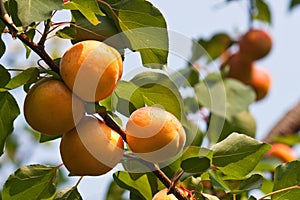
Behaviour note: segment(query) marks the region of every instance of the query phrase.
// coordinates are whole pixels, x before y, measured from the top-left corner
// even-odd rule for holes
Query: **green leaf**
[[[56,35],[57,36],[61,38],[67,39],[71,39],[71,40],[75,39],[76,34],[76,30],[74,28],[70,27],[64,27],[63,29],[59,30],[55,33]]]
[[[20,111],[17,103],[13,96],[8,92],[0,92],[0,157],[3,153],[4,145],[8,136],[12,133],[13,129],[13,123],[15,119],[20,113]]]
[[[54,136],[49,136],[44,134],[40,134],[40,137],[39,142],[42,143],[54,140],[60,138],[61,138],[62,135]]]
[[[105,15],[100,9],[96,0],[87,0],[83,1],[79,0],[73,0],[69,2],[64,4],[65,9],[73,10],[77,10],[81,12],[88,21],[94,26],[100,23],[96,15],[99,14],[97,15],[105,16]]]
[[[195,178],[194,176],[190,176],[186,178],[182,183],[183,184],[185,189],[197,191],[202,191],[202,186],[201,181],[202,181],[201,177],[199,177]]]
[[[300,0],[291,0],[290,2],[289,9],[290,11],[297,7],[300,3]]]
[[[281,200],[287,200],[285,199],[292,200],[297,200],[300,195],[300,187],[299,189],[300,181],[300,175],[299,171],[300,165],[300,161],[292,161],[294,162],[285,163],[277,167],[274,174],[274,184],[273,191],[275,191],[294,186],[298,186],[298,188],[285,191],[272,195],[272,199]]]
[[[2,198],[5,199],[15,200],[32,199],[37,199],[35,200],[49,198],[55,193],[57,182],[58,171],[57,167],[54,167],[42,165],[30,165],[28,166],[24,166],[20,168],[10,175],[8,179],[5,183],[3,189]]]
[[[82,198],[80,194],[77,189],[77,187],[68,187],[58,192],[55,196],[53,200],[82,200]]]
[[[211,112],[216,115],[230,120],[232,116],[236,115],[238,113],[247,109],[250,104],[254,102],[255,98],[255,94],[253,90],[249,87],[238,81],[233,79],[227,79],[223,80],[219,74],[211,74],[205,78],[203,82],[201,82],[195,86],[195,92],[197,97],[200,104],[210,109]]]
[[[151,187],[149,183],[147,175],[145,174],[136,180],[133,180],[128,172],[122,171],[120,171],[113,174],[113,177],[116,182],[120,187],[128,190],[133,193],[141,200],[153,199],[152,198],[152,194]]]
[[[139,87],[139,92],[143,99],[146,105],[151,106],[155,105],[163,107],[166,110],[170,112],[174,115],[180,120],[183,118],[183,101],[180,93],[176,85],[165,74],[154,72],[142,72],[134,77],[131,81],[137,86]]]
[[[200,75],[199,70],[198,70],[194,67],[190,65],[182,69],[177,71],[170,75],[170,77],[178,87],[187,86],[187,87],[192,86],[192,87],[196,85],[199,81]]]
[[[296,144],[300,143],[300,135],[296,134],[291,134],[293,135],[276,136],[273,140],[275,144],[275,142],[282,143],[286,144],[290,146],[298,145]]]
[[[59,0],[55,0],[47,1],[47,4],[43,1],[37,0],[14,0],[17,2],[18,12],[18,16],[22,23],[23,27],[27,27],[28,26],[33,22],[38,22],[43,21],[51,17],[51,12],[54,10],[59,10],[63,9],[63,1]]]
[[[119,38],[119,35],[115,36],[113,35],[115,35],[119,33],[118,29],[113,20],[107,16],[101,16],[97,15],[98,20],[102,22],[101,23],[95,26],[90,23],[79,11],[73,11],[71,12],[74,19],[76,23],[75,24],[71,24],[71,27],[75,29],[76,33],[75,35],[70,35],[74,38],[71,42],[76,43],[85,40],[94,40],[103,41],[112,36],[113,36],[109,41],[104,41],[117,49],[121,49],[126,47],[126,45],[124,45],[124,38]]]
[[[4,87],[10,80],[11,77],[10,74],[7,69],[0,64],[0,88]]]
[[[122,188],[117,185],[115,181],[111,181],[111,182],[107,191],[106,196],[106,200],[123,200],[123,194],[125,191],[126,190]]]
[[[233,133],[224,140],[216,144],[212,147],[213,153],[214,151],[212,162],[222,172],[229,177],[238,178],[242,178],[251,172],[257,165],[264,154],[270,147],[268,144],[261,142],[243,134]]]
[[[207,149],[194,146],[189,146],[184,152],[181,158],[182,162],[181,163],[181,167],[185,172],[192,173],[201,173],[207,170],[211,165],[212,154],[213,152]]]
[[[114,10],[117,10],[117,16],[118,26],[120,29],[130,41],[131,47],[132,50],[139,51],[141,55],[143,64],[148,67],[155,68],[162,68],[162,64],[163,65],[167,63],[168,51],[168,35],[166,27],[166,22],[161,12],[149,2],[145,0],[133,0],[129,1],[125,0],[122,0],[117,3],[111,5]]]
[[[39,76],[39,72],[38,68],[32,67],[33,68],[29,68],[23,71],[11,79],[5,87],[5,89],[9,90],[14,89],[23,85],[27,83],[32,80],[34,80]]]
[[[269,23],[270,24],[272,23],[271,12],[269,7],[267,3],[263,0],[256,0],[256,3],[257,13],[254,17],[254,19]]]
[[[6,50],[6,46],[4,42],[0,36],[0,58],[3,56]]]
[[[201,195],[205,197],[205,200],[220,200],[218,197],[210,194],[202,193]]]
[[[140,93],[138,86],[137,86],[133,83],[132,82],[120,81],[115,90],[114,89],[114,93],[117,98],[116,100],[112,97],[111,101],[112,100],[111,104],[113,105],[116,104],[112,101],[117,101],[117,111],[126,116],[130,116],[132,112],[139,108],[144,106],[145,104],[143,99]]]
[[[214,187],[214,188],[224,190],[224,192],[230,192],[231,190],[224,180],[223,181],[224,173],[223,175],[220,171],[216,171],[210,170],[208,172],[212,183]]]
[[[202,39],[202,38],[198,40],[198,44],[194,44],[197,45],[201,45],[206,51],[207,52],[202,52],[202,51],[194,53],[191,59],[191,63],[195,62],[197,60],[203,56],[210,56],[209,60],[213,60],[217,58],[223,53],[234,43],[229,35],[225,33],[216,33],[209,39]],[[192,48],[195,49],[195,47]]]

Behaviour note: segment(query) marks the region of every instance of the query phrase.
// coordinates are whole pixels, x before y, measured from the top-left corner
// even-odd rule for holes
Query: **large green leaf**
[[[300,167],[300,161],[292,161],[294,162],[285,163],[277,167],[275,171],[274,178],[274,184],[273,191],[275,191],[294,186],[300,185],[300,175],[299,171]],[[287,200],[285,199],[291,200],[295,200],[299,199],[300,193],[300,188],[296,189],[294,189],[285,191],[272,195],[272,199],[281,200]]]
[[[4,87],[10,80],[11,77],[10,74],[7,69],[0,64],[0,88]]]
[[[89,22],[94,26],[100,23],[99,19],[97,18],[96,14],[103,16],[105,16],[105,15],[99,8],[98,4],[96,0],[84,0],[86,1],[78,0],[73,0],[64,4],[65,9],[76,10],[80,11]]]
[[[2,197],[3,199],[18,200],[29,199],[36,200],[48,198],[52,196],[55,192],[57,183],[58,172],[58,168],[49,166],[41,165],[30,165],[28,166],[24,166],[20,168],[12,174],[10,175],[8,179],[5,183],[3,188]]]
[[[142,72],[134,77],[131,81],[137,86],[139,87],[139,92],[143,99],[146,105],[150,106],[154,105],[161,106],[166,110],[170,112],[176,116],[180,120],[184,118],[183,111],[183,101],[180,93],[176,85],[169,79],[167,75],[161,73],[153,72]]]
[[[181,163],[181,167],[185,172],[192,173],[201,173],[205,171],[211,166],[212,153],[213,152],[207,149],[194,146],[189,146],[184,152],[181,158],[182,162]]]
[[[290,0],[289,10],[291,10],[299,6],[300,2],[300,0]]]
[[[139,51],[141,54],[143,65],[154,68],[162,68],[162,65],[167,63],[168,51],[168,35],[166,27],[166,22],[161,12],[149,2],[145,0],[133,0],[129,1],[125,0],[121,0],[116,3],[113,1],[109,1],[115,13],[111,13],[110,15],[117,16],[117,22],[120,29],[130,41],[131,46],[132,50]]]
[[[33,22],[38,22],[46,20],[46,19],[50,18],[52,10],[59,10],[63,9],[63,1],[61,0],[53,0],[45,2],[44,1],[36,0],[14,0],[17,2],[18,12],[18,16],[21,21],[23,26],[26,27]]]
[[[77,187],[68,187],[58,192],[55,196],[53,200],[82,200],[82,198],[80,194],[77,189]]]
[[[216,115],[230,120],[232,116],[236,115],[238,113],[247,109],[250,104],[254,102],[255,98],[255,94],[253,90],[248,86],[246,86],[240,82],[236,80],[232,79],[227,79],[223,80],[219,74],[210,74],[206,79],[195,86],[195,90],[199,103],[204,106],[210,109],[211,112]]]
[[[14,98],[10,93],[6,92],[0,92],[0,157],[3,153],[4,145],[7,138],[12,132],[13,130],[13,123],[15,119],[20,113],[18,105]]]
[[[141,200],[153,199],[152,198],[152,192],[151,187],[146,174],[145,174],[137,179],[135,180],[133,180],[128,172],[122,171],[120,171],[113,174],[113,177],[117,184],[121,187],[128,190],[133,193]]]
[[[222,141],[216,144],[212,147],[213,153],[214,151],[212,162],[219,169],[226,175],[229,177],[238,178],[242,178],[251,172],[257,165],[264,154],[270,147],[268,144],[261,142],[243,134],[233,133]]]
[[[38,68],[37,68],[31,67],[33,68],[29,68],[23,71],[14,77],[9,81],[5,87],[6,90],[9,90],[14,89],[28,83],[29,81],[34,80],[39,76],[39,72]]]

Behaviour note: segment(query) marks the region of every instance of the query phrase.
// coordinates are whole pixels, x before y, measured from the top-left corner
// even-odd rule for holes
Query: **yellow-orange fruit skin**
[[[272,83],[271,76],[269,72],[263,68],[258,67],[254,66],[256,67],[253,67],[252,75],[252,79],[250,83],[256,94],[256,100],[258,101],[264,98],[268,93],[270,89]]]
[[[113,91],[116,86],[122,75],[122,59],[118,51],[102,42],[91,40],[88,40],[77,43],[67,50],[62,57],[60,64],[60,73],[62,78],[68,87],[76,94],[85,101],[94,102],[101,100],[109,96]]]
[[[172,194],[167,195],[169,194],[167,194],[168,190],[167,188],[166,188],[162,190],[157,193],[153,196],[152,200],[177,200],[177,198]]]
[[[271,37],[266,31],[257,29],[250,29],[246,34],[241,37],[239,42],[240,50],[241,54],[242,54],[247,57],[252,61],[260,59],[266,56],[271,51],[272,45],[272,39]]]
[[[124,146],[122,138],[114,131],[105,124],[92,117],[86,116],[80,122],[77,127],[68,132],[64,134],[61,140],[60,147],[60,153],[64,164],[69,171],[72,175],[85,176],[98,176],[106,173],[112,169],[121,159],[123,154],[123,150]]]
[[[245,58],[239,53],[236,53],[234,54],[228,58],[228,60],[225,65],[227,65],[229,66],[229,70],[227,76],[227,77],[236,79],[246,84],[248,84],[251,82],[252,74],[253,63]]]
[[[271,148],[266,154],[267,156],[271,156],[279,158],[281,161],[285,162],[289,162],[295,160],[297,160],[297,157],[293,149],[289,146],[285,144],[279,143],[274,143]]]
[[[182,149],[185,142],[186,137],[185,132],[179,120],[172,114],[162,109],[155,107],[144,107],[140,108],[132,113],[126,125],[127,142],[131,150],[139,156],[144,159],[151,162],[162,162],[167,160],[177,155]]]
[[[85,111],[84,108],[84,104],[82,100],[72,94],[72,92],[66,87],[64,83],[58,80],[49,78],[45,78],[37,82],[32,88],[31,88],[26,96],[24,103],[24,113],[25,119],[30,126],[35,130],[47,135],[54,136],[62,134],[72,129],[80,120],[83,116]]]

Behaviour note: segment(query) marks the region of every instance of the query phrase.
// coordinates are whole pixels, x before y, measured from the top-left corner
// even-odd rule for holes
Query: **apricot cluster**
[[[124,143],[123,138],[103,121],[90,114],[86,114],[85,103],[97,102],[111,95],[122,76],[122,59],[118,51],[104,43],[97,41],[89,40],[75,44],[65,52],[61,59],[60,66],[60,72],[61,80],[50,78],[43,78],[31,87],[25,99],[24,106],[24,116],[29,125],[35,130],[49,136],[61,136],[60,149],[61,158],[65,166],[72,175],[85,176],[96,176],[104,174],[110,170],[121,161],[124,150]],[[182,149],[185,142],[185,132],[179,120],[172,114],[160,108],[152,107],[143,107],[133,112],[129,119],[126,128],[126,140],[131,150],[141,158],[151,162],[163,162],[177,155]]]
[[[222,66],[230,66],[226,77],[234,78],[246,84],[251,86],[254,90],[256,94],[256,101],[263,99],[267,95],[271,85],[271,77],[268,71],[255,65],[255,61],[260,59],[268,55],[271,50],[272,46],[272,39],[266,31],[258,29],[251,29],[241,37],[238,42],[239,46],[239,51],[231,55],[230,56]]]

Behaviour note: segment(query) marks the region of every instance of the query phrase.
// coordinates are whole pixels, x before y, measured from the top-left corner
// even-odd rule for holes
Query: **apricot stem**
[[[24,32],[20,33],[18,33],[18,31],[16,27],[8,15],[4,5],[4,1],[2,0],[1,0],[0,5],[0,18],[5,24],[8,27],[9,31],[13,38],[17,38],[20,40],[27,46],[31,49],[42,58],[45,62],[51,69],[52,70],[59,74],[59,68],[58,66],[48,54],[45,50],[44,45],[39,45],[32,41]]]

